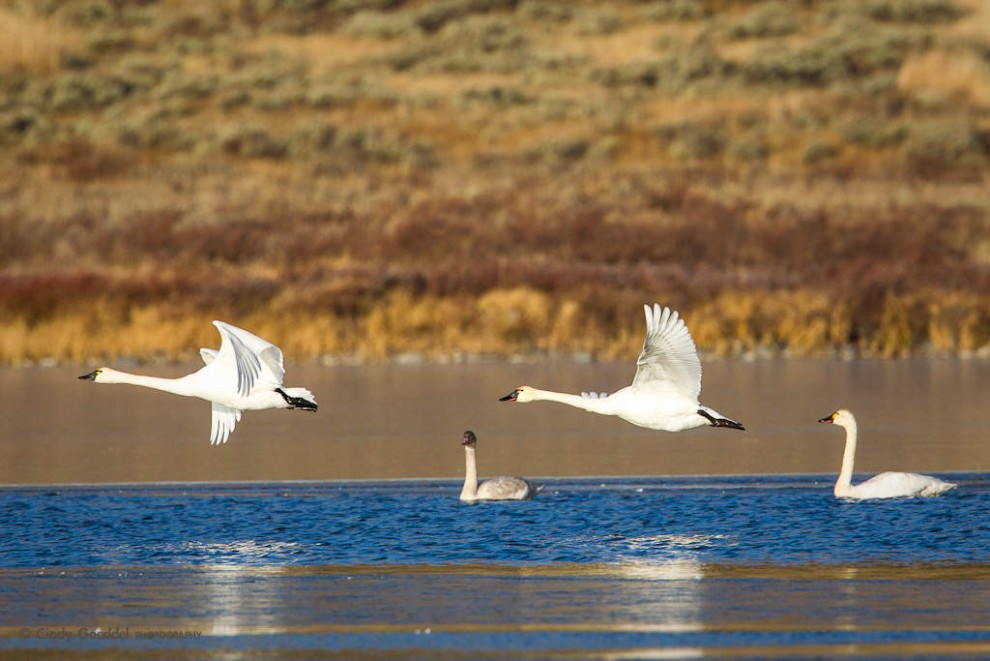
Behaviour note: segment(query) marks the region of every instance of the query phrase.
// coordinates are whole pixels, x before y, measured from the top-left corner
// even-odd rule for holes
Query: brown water
[[[501,403],[498,398],[522,383],[561,391],[614,390],[627,384],[635,368],[626,364],[555,362],[512,364],[331,366],[289,366],[287,384],[310,387],[320,404],[319,412],[283,411],[247,412],[226,446],[209,446],[210,408],[208,403],[132,386],[92,384],[75,378],[85,370],[62,368],[0,369],[0,483],[370,479],[462,476],[461,432],[467,428],[478,432],[480,473],[542,476],[811,473],[837,472],[842,450],[843,431],[815,423],[838,407],[850,407],[859,417],[861,431],[857,470],[984,471],[990,469],[990,431],[985,423],[990,366],[986,361],[920,360],[900,361],[828,361],[822,360],[706,361],[701,401],[746,425],[748,432],[707,428],[674,434],[644,430],[616,418],[604,417],[552,403]],[[196,367],[133,369],[162,376],[179,376]]]

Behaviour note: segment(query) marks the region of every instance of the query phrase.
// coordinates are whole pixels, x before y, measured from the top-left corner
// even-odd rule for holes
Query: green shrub
[[[371,37],[383,39],[413,38],[421,31],[414,16],[408,12],[394,12],[360,11],[350,18],[344,26],[343,31],[347,34],[358,37]]]
[[[835,158],[838,154],[838,150],[836,146],[828,142],[817,140],[813,140],[804,146],[801,153],[802,162],[808,165],[815,165]]]
[[[970,123],[963,119],[943,121],[932,120],[911,125],[908,130],[908,135],[902,146],[903,157],[909,166],[916,170],[930,172],[958,167],[973,166],[986,166],[988,162],[987,149]]]
[[[865,116],[856,116],[845,121],[841,129],[842,137],[847,143],[871,149],[882,149],[900,144],[906,138],[907,132],[903,125],[886,120]]]
[[[918,44],[911,36],[894,31],[860,30],[854,28],[855,32],[848,34],[837,33],[819,39],[804,47],[791,49],[779,45],[765,47],[743,65],[742,72],[747,81],[754,83],[812,86],[825,86],[844,79],[866,77],[881,71],[897,71],[908,51]]]
[[[592,80],[609,87],[614,87],[631,85],[659,89],[672,92],[681,91],[686,87],[701,80],[722,78],[731,74],[734,65],[722,59],[706,44],[699,45],[652,60],[593,70],[590,75]]]
[[[866,0],[863,4],[861,10],[873,20],[898,23],[912,23],[925,24],[953,22],[965,15],[965,11],[952,0]]]
[[[69,73],[59,77],[47,87],[46,93],[48,104],[55,111],[84,111],[108,107],[124,99],[134,91],[134,86],[126,80],[114,77],[108,77],[87,73],[83,74]]]
[[[536,0],[524,0],[517,8],[518,14],[527,20],[540,21],[552,24],[559,23],[565,23],[572,20],[575,9],[571,3],[564,2]]]
[[[695,21],[707,18],[712,14],[704,0],[653,0],[650,2],[646,2],[641,10],[641,15],[648,20],[661,21]]]
[[[611,8],[598,9],[594,8],[586,8],[574,17],[578,32],[582,35],[607,35],[617,31],[623,27],[622,17],[617,11]]]
[[[224,127],[217,137],[217,142],[220,149],[227,154],[248,158],[280,159],[288,153],[288,146],[285,141],[274,137],[264,128],[254,125],[236,126]]]
[[[723,122],[709,121],[703,122],[686,121],[677,123],[664,125],[655,129],[654,133],[665,143],[669,145],[669,153],[676,158],[683,160],[712,158],[721,154],[725,148],[727,139]]]
[[[750,9],[742,18],[729,27],[728,32],[729,37],[735,39],[745,39],[778,37],[790,35],[800,31],[801,26],[793,4],[779,1],[772,1],[759,4]]]

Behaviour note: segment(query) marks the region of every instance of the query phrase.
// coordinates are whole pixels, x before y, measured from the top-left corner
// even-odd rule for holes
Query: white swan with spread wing
[[[103,367],[78,378],[95,382],[139,385],[179,395],[204,399],[212,403],[212,425],[210,441],[213,445],[225,443],[241,417],[242,411],[280,408],[316,411],[318,406],[311,392],[304,388],[292,388],[283,386],[284,372],[282,352],[277,346],[247,331],[221,321],[213,321],[221,336],[220,350],[204,349],[199,350],[206,365],[196,372],[179,378],[166,378],[132,374]]]
[[[657,305],[646,306],[645,311],[647,329],[644,346],[637,362],[637,370],[632,384],[612,394],[586,393],[578,395],[543,390],[523,385],[499,400],[521,402],[554,401],[604,415],[615,415],[633,424],[650,429],[674,432],[705,426],[722,427],[740,430],[746,430],[743,425],[706,406],[699,404],[702,370],[695,345],[686,326],[676,311]]]
[[[936,496],[953,488],[957,485],[930,476],[913,473],[891,472],[884,472],[854,486],[851,482],[853,474],[857,440],[857,426],[856,419],[850,411],[841,409],[826,417],[819,419],[818,422],[838,425],[846,429],[846,441],[840,473],[834,487],[834,495],[838,498],[859,500],[923,496]]]
[[[485,480],[479,484],[478,479],[476,456],[477,435],[471,430],[464,432],[462,442],[465,454],[466,471],[464,484],[459,499],[466,502],[498,500],[527,500],[534,497],[543,488],[535,486],[525,479],[516,477],[498,477]]]

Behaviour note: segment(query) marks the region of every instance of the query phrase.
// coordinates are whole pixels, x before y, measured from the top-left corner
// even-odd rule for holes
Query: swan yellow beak
[[[95,370],[95,371],[79,376],[78,379],[83,380],[88,380],[92,381],[96,379],[97,376],[100,372],[100,370]]]
[[[819,423],[829,423],[829,424],[833,423],[835,418],[838,414],[838,412],[834,413],[829,416],[824,417],[818,420]]]

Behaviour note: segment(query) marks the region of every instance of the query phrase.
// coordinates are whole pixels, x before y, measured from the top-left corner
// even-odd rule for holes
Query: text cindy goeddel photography
[[[20,631],[21,637],[38,639],[67,641],[72,640],[109,640],[132,639],[194,639],[202,636],[203,632],[195,630],[186,630],[134,628],[128,626],[90,627],[22,627]]]

